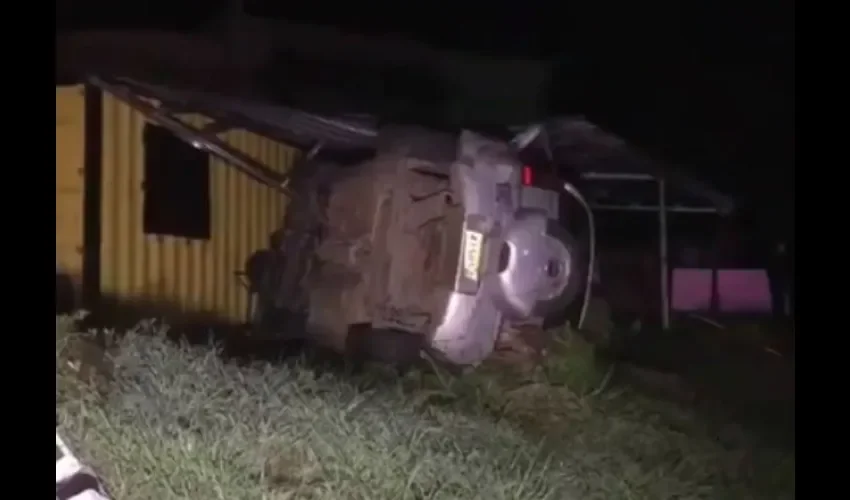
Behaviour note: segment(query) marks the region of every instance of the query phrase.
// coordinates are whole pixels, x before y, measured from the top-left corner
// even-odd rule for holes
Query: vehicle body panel
[[[566,301],[575,261],[569,238],[561,239],[551,229],[558,224],[558,192],[522,186],[522,166],[509,143],[464,130],[458,137],[414,128],[389,131],[374,158],[349,167],[323,162],[302,166],[290,181],[295,194],[284,230],[290,235],[281,250],[292,269],[282,274],[298,278],[281,281],[277,294],[289,297],[276,302],[292,309],[296,292],[309,297],[299,306],[305,310],[307,335],[338,350],[345,350],[352,327],[367,324],[375,331],[404,333],[437,355],[454,364],[475,365],[489,356],[507,323],[538,322]],[[382,335],[384,348],[395,353]]]

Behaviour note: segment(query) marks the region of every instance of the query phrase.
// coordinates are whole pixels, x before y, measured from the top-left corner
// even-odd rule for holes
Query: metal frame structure
[[[580,175],[584,180],[603,181],[654,182],[657,186],[657,205],[647,205],[635,204],[627,205],[605,204],[590,204],[591,209],[598,211],[652,212],[657,214],[659,242],[658,251],[660,269],[659,274],[661,301],[661,322],[664,329],[669,329],[671,323],[669,286],[670,282],[669,253],[668,214],[672,213],[693,214],[722,214],[721,210],[714,206],[704,206],[698,207],[667,204],[667,188],[668,181],[662,177],[658,177],[648,174],[633,173],[595,172],[585,172]]]

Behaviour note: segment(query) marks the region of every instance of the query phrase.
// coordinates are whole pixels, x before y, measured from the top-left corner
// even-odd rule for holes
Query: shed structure
[[[82,307],[100,313],[109,320],[153,316],[208,323],[243,321],[249,296],[237,275],[252,252],[267,246],[269,234],[279,228],[285,213],[287,199],[280,188],[300,151],[276,140],[241,129],[221,127],[207,116],[197,114],[165,115],[153,99],[132,103],[95,85],[56,86],[56,227],[57,309],[61,281],[67,297],[63,297],[66,309]],[[181,134],[176,120],[206,131],[213,143],[226,145],[230,151],[255,168],[250,172],[227,167],[221,158]],[[256,182],[259,175],[267,182]]]

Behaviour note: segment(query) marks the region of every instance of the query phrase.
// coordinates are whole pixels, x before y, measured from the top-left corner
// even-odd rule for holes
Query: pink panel
[[[672,273],[671,296],[671,309],[675,311],[684,312],[707,311],[711,309],[712,282],[712,269],[684,268],[675,268]]]
[[[721,312],[750,313],[770,313],[772,309],[772,304],[769,277],[765,269],[727,269],[718,271],[718,284],[719,304]]]

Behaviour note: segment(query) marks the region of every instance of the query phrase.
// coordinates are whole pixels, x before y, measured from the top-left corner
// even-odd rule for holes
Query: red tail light
[[[533,186],[533,171],[531,166],[527,165],[522,167],[522,184],[525,186]]]

